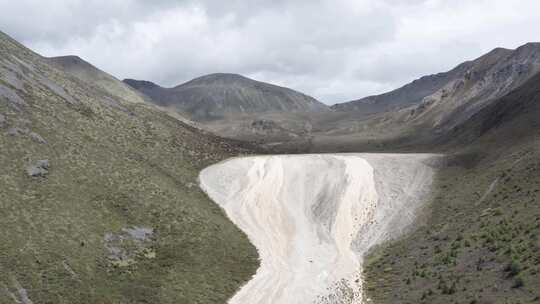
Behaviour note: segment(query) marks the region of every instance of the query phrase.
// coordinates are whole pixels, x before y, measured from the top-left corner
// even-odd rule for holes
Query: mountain
[[[540,212],[540,151],[538,147],[540,123],[540,74],[538,73],[504,96],[492,101],[460,124],[447,131],[422,149],[431,149],[446,154],[446,164],[439,168],[426,215],[406,237],[387,244],[368,255],[364,274],[367,282],[365,287],[373,303],[427,303],[442,304],[451,301],[460,303],[537,302],[539,298],[540,277],[538,273],[540,258],[539,226]]]
[[[373,147],[374,142],[378,142],[381,147],[386,146],[417,147],[421,144],[426,147],[433,145],[433,141],[440,137],[445,138],[449,132],[467,121],[478,112],[525,83],[540,71],[540,43],[528,43],[514,50],[497,48],[475,60],[464,62],[449,72],[425,77],[402,88],[376,97],[379,101],[358,110],[339,110],[339,105],[334,107],[334,111],[325,118],[311,122],[314,128],[310,135],[314,138],[310,143],[312,152],[321,151],[329,151],[338,146],[344,151],[354,151],[368,147]],[[412,99],[399,99],[406,95],[415,97]],[[443,83],[428,79],[444,79]],[[351,103],[343,107],[354,107],[356,103]],[[397,96],[397,105],[390,96]],[[436,86],[429,86],[428,83],[436,83]],[[433,92],[423,97],[428,92]]]
[[[507,94],[520,86],[533,76],[540,71],[540,43],[528,43],[512,51],[497,49],[473,61],[473,65],[464,72],[436,92],[424,98],[421,103],[411,108],[411,116],[407,119],[440,129],[446,129],[451,128],[465,121],[475,113],[495,100]]]
[[[243,76],[235,74],[218,73],[204,76],[197,78],[172,88],[164,88],[150,82],[127,79],[123,81],[147,96],[158,105],[175,109],[180,112],[189,114],[194,120],[201,121],[219,119],[229,115],[277,112],[315,112],[328,111],[328,107],[311,97],[291,89],[253,80]]]
[[[538,118],[540,115],[540,73],[538,73],[523,84],[506,95],[497,99],[472,116],[465,122],[453,128],[450,132],[439,138],[438,143],[459,143],[463,145],[473,143],[479,139],[488,135],[494,137],[508,138],[508,142],[520,140],[526,140],[537,135],[540,127],[540,122]]]
[[[258,264],[256,251],[247,238],[198,187],[198,173],[203,167],[232,156],[251,152],[252,148],[243,144],[214,136],[186,124],[151,105],[133,101],[139,97],[107,76],[76,58],[51,59],[42,57],[0,32],[0,165],[3,169],[0,180],[0,297],[1,303],[224,303],[255,271]]]
[[[336,104],[331,106],[332,109],[338,111],[357,111],[367,115],[391,110],[404,107],[421,102],[423,98],[434,93],[471,66],[471,62],[465,62],[450,71],[422,77],[395,90],[379,95],[368,96],[357,100]]]
[[[59,57],[44,58],[48,63],[56,68],[61,70],[89,84],[95,85],[112,95],[123,99],[129,102],[140,103],[144,102],[144,99],[142,95],[124,83],[112,76],[98,69],[89,63],[77,56],[61,56]]]
[[[540,43],[528,43],[514,50],[498,48],[474,60],[465,62],[448,72],[423,77],[393,91],[380,95],[367,97],[362,99],[332,106],[335,111],[357,111],[364,115],[396,111],[400,109],[406,109],[410,115],[407,120],[430,124],[431,126],[440,127],[448,123],[449,128],[462,122],[492,100],[502,96],[522,84],[529,78],[540,71]]]
[[[442,136],[463,123],[484,107],[522,85],[540,70],[540,43],[528,43],[514,50],[497,48],[473,60],[462,63],[450,71],[423,77],[401,88],[381,95],[365,98],[360,101],[334,105],[331,111],[240,113],[224,115],[219,118],[201,121],[201,126],[207,130],[225,137],[259,142],[271,147],[274,152],[294,152],[300,146],[310,152],[355,151],[387,147],[429,145],[438,137]],[[149,82],[141,82],[133,85],[153,96],[162,89]]]

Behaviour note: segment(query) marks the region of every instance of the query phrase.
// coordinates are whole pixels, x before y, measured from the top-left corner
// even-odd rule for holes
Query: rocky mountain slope
[[[462,121],[491,100],[504,95],[525,82],[529,78],[540,71],[540,43],[529,43],[513,50],[498,48],[474,60],[465,62],[450,71],[420,78],[400,88],[384,94],[363,98],[359,100],[335,105],[331,107],[338,111],[358,111],[366,115],[405,108],[414,112],[409,119],[418,120],[429,120],[437,126],[454,119],[454,125]]]
[[[309,96],[287,88],[257,81],[235,74],[218,73],[204,76],[197,78],[173,88],[163,88],[150,82],[126,79],[124,82],[148,96],[156,103],[161,106],[173,108],[182,113],[186,113],[196,120],[200,121],[220,119],[228,115],[247,114],[271,112],[311,112],[328,111],[328,107]]]
[[[501,134],[505,132],[515,140],[518,139],[525,140],[533,138],[539,133],[535,131],[540,129],[540,121],[538,118],[540,114],[540,73],[538,73],[523,84],[503,97],[497,99],[483,109],[472,116],[464,123],[457,126],[445,135],[438,139],[438,143],[455,144],[464,145],[474,143],[481,137],[487,134]],[[511,129],[512,134],[508,133]]]
[[[88,66],[76,59],[66,67],[73,72],[65,73],[65,64],[61,67],[27,49],[4,34],[0,34],[0,165],[3,169],[0,176],[0,296],[1,303],[224,303],[254,272],[258,263],[255,249],[241,232],[227,219],[223,213],[197,186],[197,177],[200,169],[212,163],[237,154],[249,152],[239,144],[210,135],[183,123],[150,105],[130,101],[138,96],[127,87],[119,90],[102,81],[102,72],[87,74]],[[84,73],[75,72],[82,64]]]
[[[461,125],[483,109],[525,83],[540,71],[540,43],[528,43],[514,50],[510,50],[498,48],[472,61],[464,63],[443,76],[453,75],[451,79],[434,92],[407,106],[388,106],[387,96],[400,96],[408,91],[413,92],[416,85],[412,83],[403,88],[379,97],[381,105],[382,112],[345,111],[338,110],[320,115],[309,116],[311,128],[309,133],[310,141],[306,143],[294,138],[273,146],[277,151],[284,151],[301,143],[312,152],[350,151],[383,150],[389,147],[413,150],[420,145],[429,146],[436,138],[445,137],[456,127]],[[418,80],[419,89],[417,97],[422,95],[424,81]],[[407,104],[402,99],[398,98],[400,104]]]
[[[431,148],[442,150],[448,155],[446,164],[438,172],[433,193],[423,219],[414,232],[371,253],[368,259],[366,274],[366,291],[375,303],[537,303],[540,299],[540,206],[540,150],[538,146],[540,121],[540,74],[536,74],[519,87],[484,107],[465,121],[430,144]]]
[[[293,112],[272,112],[224,114],[218,119],[201,121],[202,127],[216,134],[231,138],[260,142],[276,152],[306,151],[317,152],[350,151],[383,150],[387,147],[427,145],[435,139],[446,134],[455,127],[460,125],[483,108],[523,84],[540,70],[540,43],[530,43],[513,50],[498,48],[476,59],[465,62],[448,72],[423,77],[401,88],[385,94],[365,98],[360,101],[333,106],[331,111]],[[162,89],[150,83],[142,82],[135,86],[146,92],[160,91]]]
[[[457,77],[469,68],[473,64],[470,62],[465,62],[450,71],[422,77],[399,88],[383,94],[370,96],[347,102],[336,104],[330,107],[336,111],[355,111],[360,112],[364,115],[379,113],[405,107],[421,102],[423,98],[432,94],[440,89],[451,80]]]
[[[529,43],[512,51],[497,49],[475,60],[474,64],[463,74],[448,83],[435,93],[424,98],[421,104],[411,110],[411,115],[408,119],[416,122],[419,121],[424,124],[428,124],[436,128],[451,128],[461,123],[490,103],[522,85],[533,76],[540,71],[540,43]]]

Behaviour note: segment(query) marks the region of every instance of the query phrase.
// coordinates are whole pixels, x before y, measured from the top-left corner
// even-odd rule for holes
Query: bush
[[[519,263],[516,261],[512,261],[506,266],[505,271],[508,272],[508,276],[511,277],[518,275],[521,271],[521,267]]]
[[[524,282],[522,278],[518,276],[519,277],[516,277],[512,286],[512,288],[519,288],[523,286],[524,286]]]

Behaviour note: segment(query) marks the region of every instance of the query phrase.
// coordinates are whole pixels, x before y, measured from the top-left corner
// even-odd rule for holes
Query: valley
[[[381,69],[391,53],[350,55],[351,63],[375,62],[367,71],[350,71],[333,50],[317,54],[317,61],[303,61],[316,47],[311,40],[299,47],[295,56],[270,65],[277,53],[260,52],[258,59],[235,52],[230,62],[218,64],[226,46],[221,39],[245,41],[237,32],[218,38],[209,59],[183,57],[195,47],[183,43],[182,51],[172,48],[163,67],[155,65],[162,59],[152,56],[138,57],[160,40],[151,29],[120,53],[107,52],[106,60],[93,63],[76,55],[55,54],[41,55],[0,31],[0,242],[0,304],[68,303],[327,304],[447,304],[509,304],[540,303],[540,43],[513,43],[510,48],[488,48],[446,67],[443,72],[407,78],[399,85],[383,86],[398,78],[399,68]],[[303,88],[320,97],[346,90],[341,81],[358,85],[358,96],[333,105],[296,89]],[[365,88],[394,88],[358,99]],[[210,12],[193,8],[200,16],[192,21],[199,27]],[[244,24],[231,13],[219,25]],[[214,72],[246,61],[247,67],[230,72]],[[116,77],[97,67],[116,67]],[[134,65],[120,64],[132,56],[139,59]],[[326,79],[309,83],[312,72]],[[120,28],[107,38],[113,40],[123,35]],[[328,62],[318,61],[319,56],[334,54]],[[128,29],[147,27],[142,21]],[[313,37],[333,30],[314,31]],[[440,45],[436,52],[449,52]],[[94,48],[88,55],[102,52]]]

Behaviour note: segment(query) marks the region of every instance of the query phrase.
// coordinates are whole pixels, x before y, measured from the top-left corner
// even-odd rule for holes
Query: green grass
[[[510,146],[503,151],[487,154],[484,149],[466,153],[459,157],[453,157],[437,176],[433,196],[418,226],[414,232],[398,240],[384,245],[371,253],[365,269],[367,294],[376,303],[537,303],[539,294],[540,281],[540,153],[532,141],[524,145]],[[491,192],[481,201],[484,193],[495,179],[499,180]]]
[[[198,188],[197,174],[201,168],[230,156],[247,152],[224,140],[201,133],[161,112],[144,105],[122,104],[124,111],[103,102],[106,93],[85,85],[41,63],[35,55],[1,37],[0,58],[20,66],[10,55],[15,55],[35,70],[21,68],[17,76],[26,80],[25,90],[17,91],[28,105],[16,110],[7,99],[0,97],[0,112],[7,117],[8,125],[0,133],[0,303],[14,303],[13,297],[22,300],[20,292],[24,287],[32,303],[224,303],[255,271],[258,264],[256,251],[244,235],[226,217],[223,211]],[[120,262],[109,258],[105,235],[122,235],[122,229],[135,226],[151,227],[155,230],[152,239],[142,244],[128,240],[121,244],[131,257]],[[25,169],[30,163],[41,159],[48,159],[51,167],[46,178],[33,178],[26,175]],[[38,77],[50,78],[80,102],[72,105],[41,84]],[[45,138],[48,144],[39,144],[27,136],[6,136],[7,127],[25,127]],[[7,69],[4,63],[0,62],[0,69]],[[0,86],[11,87],[5,81]]]

